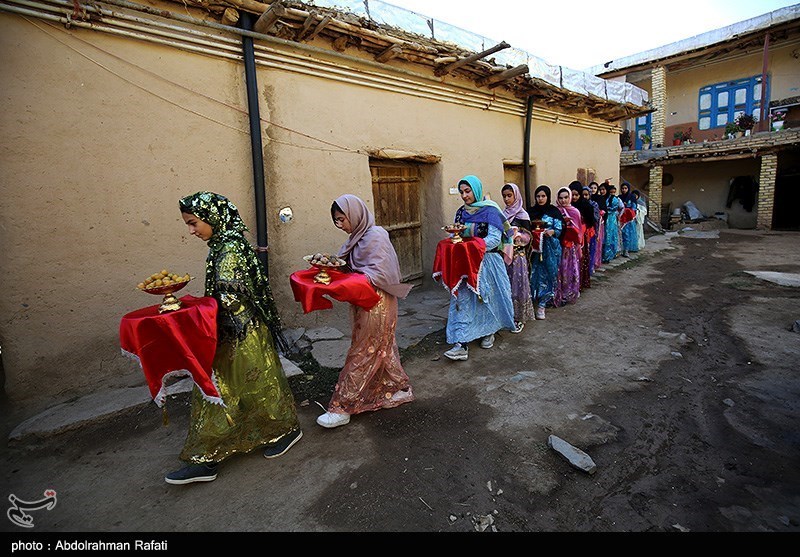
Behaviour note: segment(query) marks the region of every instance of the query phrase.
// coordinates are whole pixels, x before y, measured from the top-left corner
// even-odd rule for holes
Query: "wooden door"
[[[403,280],[407,281],[422,277],[421,204],[421,180],[419,166],[415,164],[373,160],[370,164],[376,224],[386,229],[389,233],[390,239],[397,253]]]

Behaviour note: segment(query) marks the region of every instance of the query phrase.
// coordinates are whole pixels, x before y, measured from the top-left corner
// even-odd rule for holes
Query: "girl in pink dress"
[[[414,400],[409,378],[402,367],[395,335],[398,312],[398,298],[405,298],[413,286],[402,283],[399,262],[386,230],[377,225],[363,200],[354,195],[346,194],[337,198],[330,209],[334,225],[349,234],[349,238],[339,251],[339,257],[345,259],[352,270],[366,275],[380,296],[380,300],[370,311],[351,304],[352,327],[351,346],[326,412],[317,418],[317,424],[327,428],[333,428],[349,423],[351,415],[386,408],[391,408]]]

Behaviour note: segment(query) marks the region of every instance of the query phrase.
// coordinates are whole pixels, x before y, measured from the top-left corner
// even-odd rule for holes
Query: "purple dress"
[[[515,322],[524,323],[535,318],[534,308],[531,296],[531,290],[530,275],[528,263],[529,250],[527,246],[515,245],[512,263],[506,266],[511,285],[511,293]],[[515,219],[511,224],[526,230],[530,230],[530,221]]]

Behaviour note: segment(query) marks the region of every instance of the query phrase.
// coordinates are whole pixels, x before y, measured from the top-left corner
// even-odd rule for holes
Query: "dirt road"
[[[530,323],[520,335],[501,334],[491,351],[472,346],[468,362],[452,362],[440,355],[447,348],[441,331],[404,354],[404,365],[413,382],[418,400],[395,409],[354,417],[348,426],[326,431],[313,423],[320,410],[314,403],[298,408],[305,436],[286,456],[268,462],[258,453],[230,460],[214,482],[181,487],[165,485],[162,474],[175,467],[188,422],[184,398],[171,402],[171,425],[162,428],[157,408],[98,428],[56,437],[37,446],[13,446],[4,451],[5,496],[38,497],[47,487],[58,490],[58,506],[35,512],[36,532],[282,531],[287,532],[800,532],[800,335],[789,328],[800,316],[800,288],[779,286],[747,274],[747,270],[800,273],[800,234],[721,231],[718,238],[675,237],[671,249],[599,275],[575,305],[549,311],[547,320]],[[586,451],[598,466],[594,475],[575,469],[546,445],[551,433]],[[1,531],[19,532],[15,525],[2,521]]]

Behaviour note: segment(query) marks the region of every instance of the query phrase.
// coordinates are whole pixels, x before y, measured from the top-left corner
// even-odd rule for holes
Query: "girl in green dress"
[[[281,340],[280,323],[265,271],[254,250],[243,234],[247,230],[235,205],[222,195],[210,192],[198,192],[180,200],[180,210],[191,234],[208,243],[209,253],[206,262],[205,295],[214,298],[218,305],[218,344],[213,366],[214,380],[225,406],[206,401],[196,387],[193,392],[189,432],[180,458],[188,465],[165,476],[165,482],[172,484],[185,484],[216,479],[218,463],[236,453],[246,453],[266,445],[264,456],[269,459],[282,455],[302,437],[293,395],[287,382],[273,339]]]

